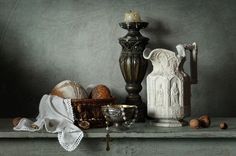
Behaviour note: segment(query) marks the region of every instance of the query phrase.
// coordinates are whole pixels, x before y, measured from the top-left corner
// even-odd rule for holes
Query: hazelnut
[[[228,126],[225,122],[221,122],[219,126],[221,129],[227,129],[228,127]]]
[[[208,128],[210,126],[211,122],[210,117],[208,115],[205,115],[201,116],[198,120],[200,121],[201,127],[206,128]]]
[[[23,117],[16,117],[12,119],[12,123],[14,127],[16,127],[22,118]]]
[[[190,119],[189,125],[190,127],[196,129],[200,128],[200,121],[197,119],[192,119],[191,121]]]

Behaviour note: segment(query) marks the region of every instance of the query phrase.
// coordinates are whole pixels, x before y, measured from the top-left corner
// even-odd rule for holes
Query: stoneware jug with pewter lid
[[[145,49],[143,55],[145,59],[149,59],[153,66],[153,70],[147,77],[147,113],[149,117],[153,118],[152,124],[156,126],[169,127],[178,127],[183,125],[182,121],[184,117],[189,116],[191,112],[191,84],[197,84],[197,47],[196,42],[192,44],[180,44],[176,46],[177,54],[172,51],[164,49],[156,49],[152,50]],[[183,66],[186,59],[186,52],[190,51],[190,67],[191,77],[184,71]]]

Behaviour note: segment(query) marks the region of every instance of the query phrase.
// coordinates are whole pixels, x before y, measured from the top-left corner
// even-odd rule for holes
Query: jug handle
[[[198,82],[198,75],[197,62],[197,58],[198,50],[197,45],[195,42],[191,44],[184,44],[184,47],[186,51],[187,49],[190,53],[190,66],[191,80],[191,84],[197,84]]]

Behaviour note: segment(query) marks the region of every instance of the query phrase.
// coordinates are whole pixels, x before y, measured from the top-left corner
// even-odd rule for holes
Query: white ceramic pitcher
[[[178,127],[183,125],[182,121],[184,117],[189,116],[191,112],[191,102],[190,98],[191,94],[191,84],[197,84],[197,49],[196,42],[192,44],[186,44],[182,45],[180,44],[176,46],[177,54],[169,50],[163,49],[155,49],[151,51],[146,49],[143,54],[145,59],[149,59],[152,63],[153,67],[153,71],[147,76],[147,112],[148,116],[154,119],[153,124],[157,126],[168,127]],[[190,63],[191,77],[186,73],[184,72],[183,65],[186,59],[186,51],[190,51]]]

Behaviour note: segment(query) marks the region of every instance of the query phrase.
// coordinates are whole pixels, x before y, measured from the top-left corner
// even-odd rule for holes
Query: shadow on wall
[[[152,21],[153,22],[149,23],[148,27],[144,30],[147,35],[150,39],[149,43],[147,47],[149,47],[151,49],[162,48],[175,51],[174,50],[176,49],[172,45],[165,41],[165,38],[166,36],[171,34],[171,31],[166,27],[164,22],[151,18],[147,18],[148,21]]]
[[[19,35],[8,27],[5,32],[1,32],[0,41],[0,63],[1,71],[0,82],[1,80],[0,89],[0,96],[1,102],[0,117],[13,117],[17,116],[34,117],[38,114],[38,106],[40,99],[43,94],[42,89],[37,86],[37,81],[41,79],[42,74],[35,70],[28,71],[22,67],[22,63],[27,61],[26,55],[26,50],[22,45],[24,44],[20,41],[21,36],[16,36]],[[0,24],[0,30],[4,30],[4,25]],[[28,64],[29,68],[32,65]],[[33,78],[37,77],[37,79]]]

